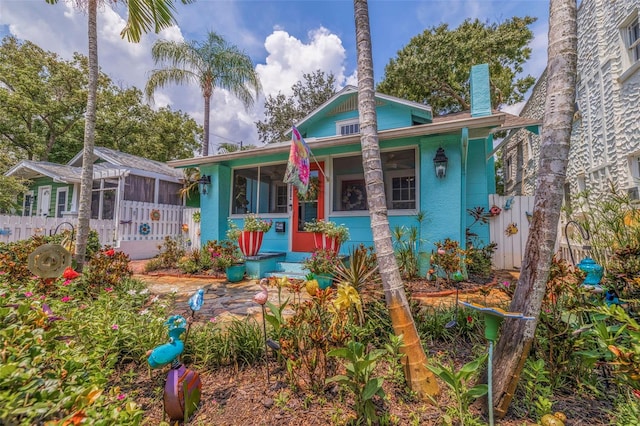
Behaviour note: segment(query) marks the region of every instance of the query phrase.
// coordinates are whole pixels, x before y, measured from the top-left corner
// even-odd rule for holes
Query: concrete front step
[[[293,273],[306,275],[309,272],[303,268],[303,263],[299,262],[288,262],[277,262],[275,272]]]

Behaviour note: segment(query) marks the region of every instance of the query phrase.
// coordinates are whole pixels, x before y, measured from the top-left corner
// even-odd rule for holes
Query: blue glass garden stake
[[[498,308],[488,307],[469,302],[465,302],[461,301],[460,303],[465,306],[480,312],[484,318],[485,330],[485,338],[489,341],[488,356],[488,406],[489,422],[490,426],[494,426],[493,411],[492,382],[493,367],[492,365],[493,351],[493,344],[497,339],[500,326],[504,318],[510,318],[526,320],[532,320],[536,318],[524,316],[522,313],[508,312]]]

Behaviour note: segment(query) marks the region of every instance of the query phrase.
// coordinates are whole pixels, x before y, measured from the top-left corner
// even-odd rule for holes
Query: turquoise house
[[[291,142],[285,141],[249,150],[168,162],[173,167],[198,167],[202,176],[208,177],[210,181],[201,195],[201,241],[225,239],[229,219],[242,227],[244,213],[257,213],[260,217],[273,220],[275,226],[265,235],[260,253],[278,253],[289,261],[301,261],[314,249],[312,235],[303,231],[304,223],[316,219],[323,219],[346,225],[350,232],[350,240],[341,247],[341,254],[347,254],[351,247],[361,244],[373,246],[363,173],[358,118],[357,88],[348,85],[296,125],[312,152],[311,171],[312,197],[298,198],[296,189],[283,182]],[[422,211],[427,218],[420,227],[420,234],[429,251],[436,241],[451,238],[464,245],[466,228],[472,220],[466,209],[481,206],[488,210],[488,195],[495,192],[494,166],[492,156],[494,132],[517,126],[518,117],[491,110],[488,65],[473,66],[471,77],[471,111],[434,117],[429,106],[382,94],[376,94],[379,138],[390,225],[417,226],[416,215]],[[488,226],[474,230],[485,243],[489,235]],[[445,168],[437,167],[436,161],[447,158]]]

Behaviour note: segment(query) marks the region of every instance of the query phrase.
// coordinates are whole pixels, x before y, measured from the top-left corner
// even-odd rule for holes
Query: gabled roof
[[[324,103],[311,112],[303,119],[296,123],[296,127],[303,130],[305,125],[315,121],[323,116],[329,111],[335,108],[349,98],[354,96],[357,97],[358,91],[357,87],[351,85],[347,85]],[[404,106],[423,113],[430,121],[432,117],[432,108],[428,105],[422,104],[393,96],[375,92],[376,102],[389,102]],[[291,134],[290,129],[286,134]]]
[[[29,179],[31,179],[42,175],[62,182],[71,183],[80,182],[81,174],[81,169],[77,167],[73,167],[55,163],[38,161],[24,160],[14,166],[5,173],[6,176],[14,176]]]
[[[165,163],[125,153],[108,148],[102,147],[94,147],[94,154],[98,160],[99,159],[116,166],[121,166],[127,168],[140,170],[172,176],[178,178],[183,178],[182,172],[171,167]],[[81,151],[69,161],[67,165],[81,167],[83,152]]]

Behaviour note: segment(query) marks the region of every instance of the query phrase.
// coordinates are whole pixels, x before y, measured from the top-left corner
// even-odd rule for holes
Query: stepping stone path
[[[253,301],[254,295],[261,291],[258,280],[245,280],[235,283],[230,283],[225,278],[192,277],[143,274],[134,274],[134,278],[146,283],[151,294],[166,295],[175,292],[176,296],[175,314],[180,314],[186,317],[192,315],[187,300],[200,288],[205,288],[204,303],[200,311],[196,312],[196,321],[208,321],[212,318],[222,321],[234,318],[241,319],[251,316],[261,320],[261,307]],[[279,304],[277,288],[268,286],[269,294],[269,301],[277,306]],[[283,303],[289,296],[292,301],[292,294],[288,290],[282,288],[281,297]],[[293,312],[285,310],[285,314]]]

